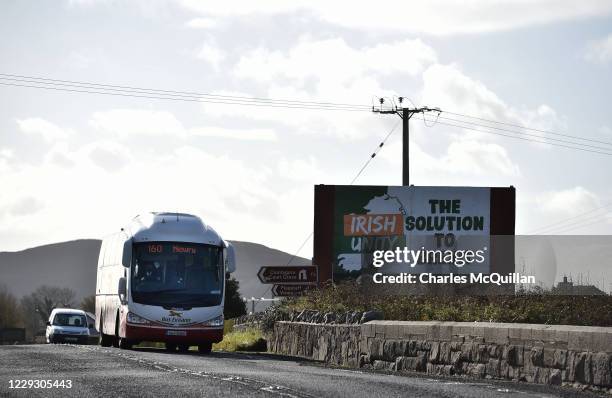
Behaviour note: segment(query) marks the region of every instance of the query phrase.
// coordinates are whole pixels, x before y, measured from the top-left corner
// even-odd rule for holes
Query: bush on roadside
[[[289,312],[297,312],[308,309],[326,312],[365,311],[376,309],[383,312],[385,319],[390,320],[425,321],[434,320],[443,321],[529,323],[598,326],[612,326],[612,296],[566,296],[546,294],[523,294],[498,296],[377,296],[364,294],[354,282],[344,282],[339,284],[312,291],[301,297],[288,299],[281,303],[279,310]]]

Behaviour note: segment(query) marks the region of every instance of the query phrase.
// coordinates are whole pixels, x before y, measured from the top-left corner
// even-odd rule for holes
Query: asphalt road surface
[[[567,388],[533,385],[521,383],[432,378],[418,375],[396,375],[329,368],[313,362],[265,354],[213,353],[209,355],[170,353],[156,349],[124,350],[94,346],[52,345],[16,345],[12,346],[0,346],[0,396],[42,396],[109,397],[132,396],[168,397],[172,396],[241,397],[446,397],[602,397],[588,392],[580,392]],[[34,388],[36,380],[58,381],[57,387],[45,388]],[[18,384],[31,384],[32,388],[10,388]]]

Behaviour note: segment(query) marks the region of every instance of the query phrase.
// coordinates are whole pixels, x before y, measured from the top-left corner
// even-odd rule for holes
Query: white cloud
[[[580,186],[569,189],[545,193],[537,196],[537,202],[542,210],[550,214],[556,214],[562,216],[574,216],[591,210],[601,205],[599,198],[596,194]]]
[[[46,154],[44,159],[45,163],[52,164],[56,166],[67,167],[73,167],[75,163],[72,158],[72,154],[67,143],[63,142],[54,145]]]
[[[214,69],[218,69],[221,63],[226,57],[225,52],[220,48],[212,43],[204,43],[200,49],[196,53],[196,58],[201,59],[209,63]]]
[[[281,15],[290,13],[307,12],[314,17],[335,25],[364,30],[386,30],[410,32],[420,32],[437,35],[445,35],[459,33],[473,33],[498,31],[609,14],[612,10],[612,3],[605,0],[584,0],[579,3],[572,0],[478,0],[467,2],[461,2],[450,0],[435,0],[423,2],[390,1],[379,7],[369,2],[362,2],[311,0],[286,1],[280,0],[267,1],[264,6],[258,2],[239,0],[231,2],[223,2],[195,0],[180,0],[180,4],[189,9],[208,16]]]
[[[187,128],[177,119],[173,113],[166,111],[157,111],[134,109],[115,109],[113,110],[95,112],[90,120],[90,124],[99,131],[123,138],[131,136],[169,136],[182,139],[192,136],[202,136],[252,141],[275,141],[277,137],[274,130],[266,128],[256,129],[248,128],[242,129],[238,128],[234,129],[215,126],[204,126]],[[230,107],[229,111],[236,111]]]
[[[171,135],[181,135],[184,131],[183,126],[172,113],[165,111],[156,111],[133,109],[114,109],[114,110],[95,112],[92,117],[90,124],[97,129],[102,131],[124,137],[131,135],[154,135],[158,136]]]
[[[197,29],[211,29],[217,26],[217,22],[215,19],[211,18],[195,18],[190,20],[184,25],[187,27]]]
[[[33,197],[26,197],[14,203],[7,209],[8,213],[14,216],[25,216],[33,214],[39,212],[44,206],[42,201]]]
[[[61,128],[50,122],[41,118],[29,118],[25,119],[20,119],[16,121],[21,131],[27,134],[34,135],[38,135],[49,143],[66,139],[73,134],[73,131]]]
[[[467,139],[461,139],[450,142],[443,155],[435,156],[425,151],[419,144],[412,142],[410,146],[411,156],[410,162],[418,168],[419,174],[432,175],[440,175],[438,174],[475,176],[492,175],[514,177],[520,176],[520,169],[510,158],[505,148],[495,143],[488,143]],[[399,167],[402,161],[400,151],[396,150],[401,143],[399,142],[380,152],[380,157]]]
[[[323,173],[319,168],[316,160],[312,155],[307,159],[292,159],[282,158],[278,163],[278,172],[281,177],[297,181],[306,181],[314,183],[314,182],[319,181]]]
[[[532,140],[541,140],[547,136],[543,133],[532,130],[526,131],[516,127],[490,123],[482,120],[460,116],[459,114],[543,130],[563,131],[567,127],[563,118],[559,116],[555,110],[546,104],[542,104],[534,109],[518,109],[509,105],[483,83],[464,74],[457,65],[434,64],[423,73],[423,89],[420,100],[421,104],[439,108],[443,110],[439,120],[441,125],[446,127],[445,123],[467,127],[464,133],[472,138],[483,137],[494,139],[491,134],[478,132],[474,130],[488,131],[496,134],[517,136]],[[524,134],[515,134],[511,131],[517,131]],[[436,119],[433,115],[428,119]],[[444,113],[448,111],[454,113]],[[453,128],[457,126],[448,126]]]
[[[612,61],[612,34],[610,34],[603,38],[588,43],[585,55],[585,59],[589,61],[594,63],[606,65]]]
[[[87,153],[92,162],[103,169],[112,172],[117,172],[124,168],[131,160],[131,156],[129,150],[125,147],[115,142],[109,141],[103,142],[96,142],[83,148]]]
[[[241,78],[248,78],[262,82],[269,82],[279,79],[289,79],[303,87],[311,83],[310,79],[315,79],[315,85],[322,81],[334,81],[338,84],[349,84],[356,79],[363,77],[367,74],[381,75],[393,73],[398,73],[413,76],[419,73],[428,65],[436,61],[436,52],[420,40],[407,40],[377,45],[372,47],[356,48],[350,46],[341,38],[337,38],[321,40],[313,40],[304,36],[289,52],[272,51],[265,48],[260,48],[247,52],[240,60],[234,69],[234,74]]]
[[[341,38],[314,40],[308,37],[302,37],[295,46],[286,51],[275,50],[261,47],[245,52],[233,69],[234,74],[243,84],[254,83],[266,92],[258,96],[279,99],[287,98],[297,101],[328,101],[332,97],[336,103],[365,104],[366,108],[361,112],[326,111],[281,107],[227,106],[207,103],[202,105],[206,114],[220,118],[227,117],[236,117],[282,124],[301,134],[333,135],[345,139],[364,138],[380,130],[380,117],[372,115],[367,108],[371,98],[376,95],[392,95],[396,93],[381,87],[381,81],[391,75],[401,77],[418,75],[424,68],[436,61],[436,51],[419,40],[404,40],[368,47],[353,47]],[[250,96],[243,92],[216,91],[216,95]],[[403,53],[399,59],[396,53]]]
[[[233,129],[217,127],[201,127],[197,128],[189,129],[189,134],[195,136],[214,137],[219,138],[236,139],[248,141],[277,141],[277,136],[274,130],[270,129],[250,129],[246,128],[242,129]]]

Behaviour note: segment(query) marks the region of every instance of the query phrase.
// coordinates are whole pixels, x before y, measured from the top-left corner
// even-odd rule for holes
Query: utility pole
[[[415,108],[403,107],[402,105],[404,97],[399,97],[399,106],[393,105],[388,109],[383,108],[384,102],[384,98],[379,98],[380,107],[378,108],[373,107],[372,111],[376,113],[385,114],[395,114],[402,118],[403,133],[402,140],[402,185],[405,186],[411,185],[409,183],[409,126],[410,118],[415,114],[420,113],[425,114],[425,112],[436,112],[440,113],[440,109],[434,109],[427,107]]]

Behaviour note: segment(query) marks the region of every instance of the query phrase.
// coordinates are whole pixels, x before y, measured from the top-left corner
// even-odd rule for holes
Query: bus
[[[200,353],[210,353],[213,344],[223,339],[225,281],[236,268],[235,250],[231,244],[223,240],[217,232],[196,216],[181,213],[151,212],[136,217],[125,227],[118,232],[107,237],[102,242],[98,261],[95,306],[96,328],[99,333],[99,345],[107,347],[112,346],[127,349],[141,342],[163,342],[167,351],[187,351],[192,346],[197,346]]]

